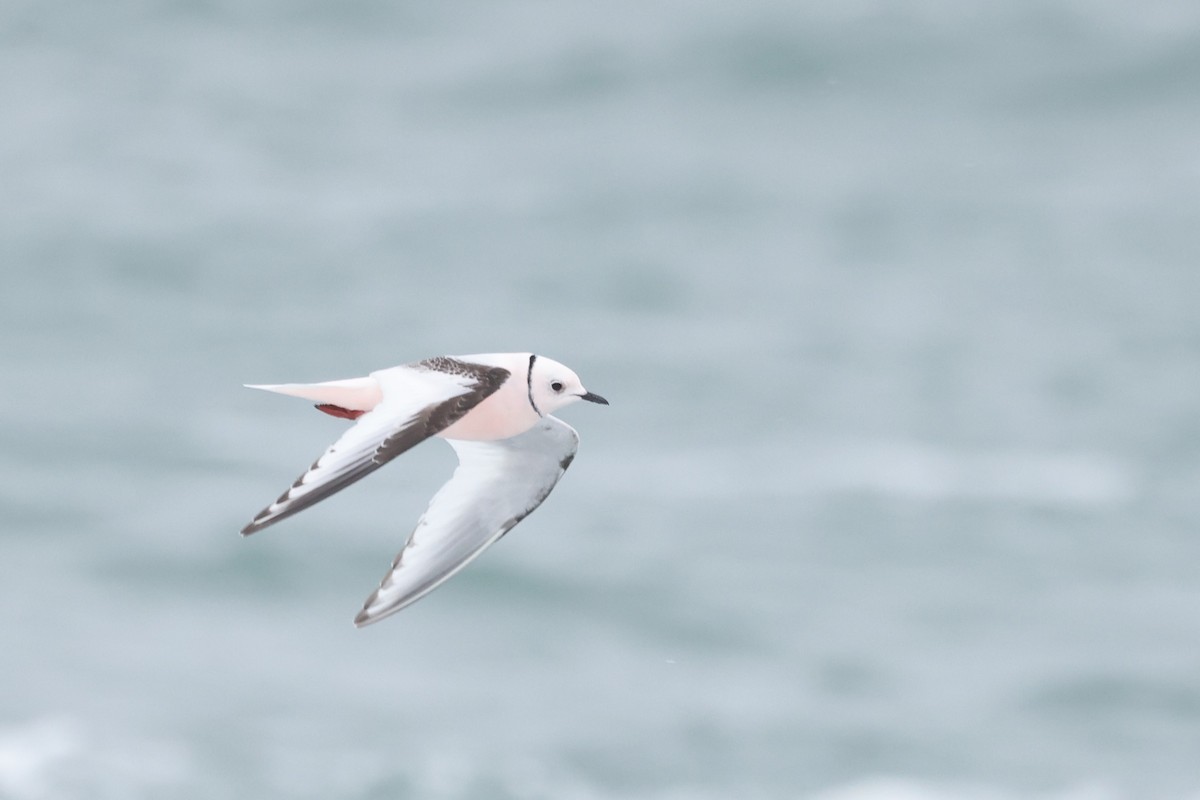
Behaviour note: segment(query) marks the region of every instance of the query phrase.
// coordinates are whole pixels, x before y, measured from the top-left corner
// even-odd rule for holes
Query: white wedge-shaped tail
[[[320,404],[327,404],[349,410],[366,412],[372,409],[382,401],[383,395],[379,382],[372,376],[308,384],[293,383],[268,385],[255,385],[245,384],[246,388],[252,388],[310,400]]]

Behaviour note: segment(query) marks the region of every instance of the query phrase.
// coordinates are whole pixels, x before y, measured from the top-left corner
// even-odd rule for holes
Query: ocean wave
[[[50,796],[53,775],[62,762],[78,755],[83,747],[79,726],[70,720],[59,718],[45,718],[23,725],[0,730],[0,797],[31,798]]]
[[[481,796],[480,787],[487,787],[488,795],[509,798],[556,798],[560,800],[617,800],[635,795],[644,800],[722,800],[733,795],[750,799],[786,797],[798,800],[1136,800],[1145,796],[1095,781],[1081,781],[1059,789],[1028,791],[985,784],[892,776],[866,777],[809,792],[790,792],[779,786],[765,786],[753,781],[739,787],[717,787],[686,782],[630,793],[563,767],[525,758],[481,765],[466,757],[434,752],[396,762],[368,752],[330,754],[297,762],[298,753],[284,753],[267,746],[235,770],[199,768],[201,757],[181,757],[183,743],[170,744],[99,735],[76,720],[49,716],[0,730],[0,798],[7,800],[90,800],[99,797],[145,797],[208,798],[214,796],[337,796],[345,800],[382,796],[379,792],[388,786],[388,796],[457,800]],[[1200,800],[1200,792],[1156,796],[1156,800]]]
[[[962,451],[925,444],[886,441],[805,446],[731,448],[667,453],[629,465],[613,489],[639,493],[650,489],[660,496],[709,497],[778,497],[832,494],[871,494],[915,501],[938,502],[959,500],[983,502],[1014,502],[1071,509],[1118,506],[1132,501],[1141,493],[1139,477],[1131,465],[1108,454],[1026,450]]]
[[[980,785],[927,783],[909,779],[893,777],[881,777],[858,781],[823,791],[811,796],[810,800],[1132,800],[1132,795],[1122,794],[1101,783],[1083,783],[1064,789],[1045,792],[1018,792]]]
[[[810,485],[829,491],[859,490],[928,500],[967,499],[1018,501],[1050,505],[1087,506],[1126,503],[1135,495],[1136,481],[1130,468],[1109,455],[1028,451],[959,452],[920,444],[882,443],[830,448],[815,460],[821,468],[811,468]]]
[[[0,729],[0,798],[7,800],[93,800],[100,797],[154,797],[165,789],[186,785],[192,772],[182,747],[149,741],[132,740],[105,734],[69,717],[46,716]]]

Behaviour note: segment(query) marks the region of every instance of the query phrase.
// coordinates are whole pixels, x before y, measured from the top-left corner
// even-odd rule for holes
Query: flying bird
[[[538,507],[547,497],[573,459],[579,442],[575,429],[549,414],[579,400],[608,405],[608,400],[585,389],[576,373],[554,360],[526,352],[435,357],[370,373],[367,377],[308,384],[246,385],[255,388],[315,401],[317,410],[355,422],[276,500],[257,514],[240,532],[247,536],[289,517],[347,487],[429,437],[443,437],[457,453],[459,464],[450,479],[435,495],[377,590],[370,596],[353,622],[359,627],[378,621],[413,603],[446,581]]]

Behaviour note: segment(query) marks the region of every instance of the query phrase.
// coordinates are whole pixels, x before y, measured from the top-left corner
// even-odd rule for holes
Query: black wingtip
[[[264,519],[265,512],[257,516],[250,522],[241,529],[240,533],[244,538],[259,531],[273,523],[276,519]]]

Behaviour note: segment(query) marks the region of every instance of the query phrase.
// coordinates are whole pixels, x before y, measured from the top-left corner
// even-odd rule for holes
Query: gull
[[[608,405],[608,400],[585,389],[576,373],[557,361],[528,352],[436,357],[372,372],[366,377],[305,384],[246,385],[254,388],[315,401],[317,410],[355,422],[280,497],[257,514],[240,532],[244,535],[255,533],[311,506],[355,482],[430,437],[444,438],[456,452],[459,463],[450,480],[436,493],[377,590],[367,600],[354,622],[358,628],[392,615],[442,584],[542,504],[572,461],[579,441],[575,429],[549,414],[579,400]]]

